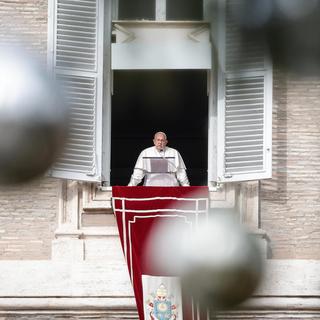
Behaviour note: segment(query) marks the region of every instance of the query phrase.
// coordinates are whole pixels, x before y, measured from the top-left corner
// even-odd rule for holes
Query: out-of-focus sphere
[[[274,64],[292,72],[304,75],[314,75],[318,76],[320,72],[319,58],[320,54],[320,38],[314,30],[318,30],[320,26],[320,0],[310,0],[306,1],[300,0],[238,0],[236,5],[231,7],[231,11],[232,17],[235,21],[235,25],[239,24],[240,37],[239,35],[240,43],[243,47],[239,52],[240,58],[247,55],[247,46],[253,43],[267,46]]]
[[[193,294],[206,304],[219,308],[226,308],[240,303],[249,297],[254,291],[258,284],[262,274],[262,257],[258,246],[254,238],[245,232],[240,226],[228,217],[219,214],[210,218],[209,223],[199,225],[198,229],[190,240],[188,253],[186,257],[186,262],[188,266],[182,275],[183,282],[186,288],[190,290]]]
[[[0,183],[5,184],[20,183],[41,175],[50,167],[64,144],[67,130],[68,111],[56,86],[49,78],[44,68],[36,61],[26,54],[20,51],[6,48],[0,46]]]
[[[256,288],[262,275],[262,257],[259,247],[254,238],[247,233],[235,220],[235,216],[225,212],[218,213],[213,211],[208,222],[200,223],[198,228],[191,233],[183,225],[171,227],[169,223],[161,227],[152,241],[153,245],[156,241],[159,248],[154,256],[149,249],[152,259],[152,263],[157,266],[160,270],[168,275],[177,275],[181,277],[184,290],[191,294],[204,304],[217,308],[227,308],[242,302],[250,296]]]

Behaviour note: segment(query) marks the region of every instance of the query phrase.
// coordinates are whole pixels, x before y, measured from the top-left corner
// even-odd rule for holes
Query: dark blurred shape
[[[149,1],[141,0],[134,0],[136,1],[128,0],[123,0],[119,1],[119,6],[118,19],[121,20],[154,20],[155,18],[155,0],[147,0]]]
[[[28,55],[21,49],[0,46],[0,184],[11,184],[24,182],[44,174],[53,163],[63,146],[66,138],[68,113],[59,90],[49,77],[38,61]]]
[[[259,284],[263,270],[263,261],[262,254],[254,236],[250,235],[236,220],[236,213],[229,210],[216,209],[211,212],[208,220],[204,219],[191,228],[190,222],[172,224],[172,222],[163,225],[153,233],[148,249],[149,262],[158,269],[160,274],[181,276],[183,290],[194,297],[201,305],[217,310],[230,308],[242,302],[251,296]],[[157,244],[157,250],[152,249]]]
[[[233,17],[241,29],[244,42],[250,39],[265,40],[269,48],[273,62],[290,71],[304,74],[318,74],[320,71],[320,38],[318,34],[320,27],[320,0],[239,0],[236,5],[230,6]]]
[[[203,18],[203,1],[199,0],[167,0],[166,3],[166,20],[185,20],[183,21],[202,20]]]

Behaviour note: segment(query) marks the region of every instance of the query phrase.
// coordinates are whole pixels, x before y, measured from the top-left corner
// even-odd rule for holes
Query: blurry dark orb
[[[239,224],[234,221],[227,214],[214,214],[208,223],[200,224],[199,228],[189,242],[189,253],[186,260],[188,266],[182,275],[182,284],[185,290],[193,293],[193,296],[203,304],[214,309],[226,309],[234,306],[244,301],[251,296],[259,284],[262,274],[262,256],[256,240],[250,235],[246,233]]]
[[[158,268],[160,274],[173,275],[181,277],[182,287],[185,292],[192,295],[202,305],[215,309],[224,309],[232,307],[244,301],[251,296],[259,284],[263,271],[263,260],[261,251],[254,237],[246,232],[235,220],[237,216],[233,211],[216,209],[211,212],[209,220],[201,222],[191,230],[186,223],[175,223],[169,222],[160,226],[158,230],[154,231],[150,241],[148,253],[149,261],[154,267]],[[157,250],[154,250],[156,244]]]
[[[68,113],[60,92],[39,62],[21,50],[0,46],[0,184],[11,184],[24,182],[44,174],[54,161],[62,148],[66,137]]]
[[[320,0],[237,0],[235,5],[231,7],[231,14],[242,30],[242,36],[244,45],[249,40],[265,41],[269,49],[273,62],[291,72],[306,74],[320,74],[320,38],[318,34],[320,27]]]

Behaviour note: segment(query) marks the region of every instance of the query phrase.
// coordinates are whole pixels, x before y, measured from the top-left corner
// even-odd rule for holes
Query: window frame
[[[221,27],[224,23],[224,15],[219,14],[218,19],[211,24],[211,37],[216,47],[212,49],[212,69],[208,71],[208,186],[214,185],[218,182],[227,182],[253,180],[257,180],[271,177],[271,169],[272,117],[272,69],[267,58],[265,62],[265,78],[264,105],[271,109],[264,114],[265,127],[264,146],[266,152],[264,156],[264,171],[229,178],[224,175],[224,169],[225,161],[224,157],[225,151],[224,141],[225,137],[224,125],[225,105],[225,98],[224,85],[226,77],[224,66],[225,62],[224,58],[225,54],[224,31]],[[95,157],[97,173],[91,176],[87,174],[77,174],[73,172],[48,172],[55,177],[76,180],[100,182],[105,186],[110,186],[111,150],[111,100],[113,81],[113,73],[111,69],[111,47],[112,19],[116,19],[119,0],[96,0],[99,8],[97,15],[98,22],[97,29],[103,32],[98,32],[97,49],[98,53],[96,65],[101,67],[97,68],[96,76],[98,81],[96,89],[96,104],[97,108]],[[56,4],[58,0],[48,0],[48,69],[52,72],[55,67],[55,39],[57,30],[55,12],[57,12]],[[213,3],[209,0],[203,0],[204,12]],[[156,0],[156,4],[163,10],[164,0]],[[219,9],[224,10],[225,2],[218,0]],[[80,76],[85,75],[80,71],[70,73]]]

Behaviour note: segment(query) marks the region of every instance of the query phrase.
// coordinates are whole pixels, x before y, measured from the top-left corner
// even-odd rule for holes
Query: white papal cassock
[[[186,172],[186,168],[182,158],[179,152],[173,148],[167,147],[160,151],[154,146],[143,150],[138,157],[135,167],[128,186],[137,186],[145,177],[144,184],[146,186],[190,186]]]

